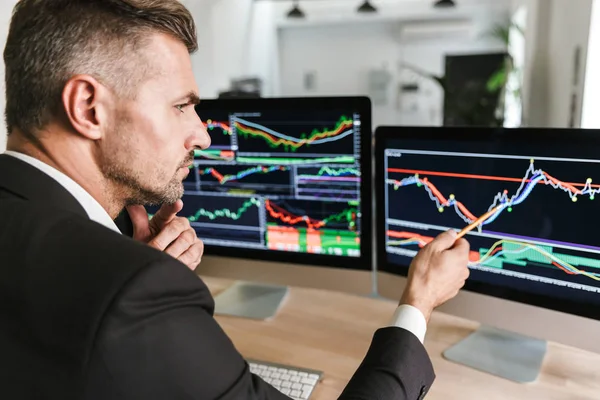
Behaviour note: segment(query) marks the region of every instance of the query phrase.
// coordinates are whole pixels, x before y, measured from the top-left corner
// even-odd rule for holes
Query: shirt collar
[[[62,186],[76,199],[86,212],[90,219],[118,233],[121,233],[112,219],[103,207],[86,191],[76,182],[63,173],[35,158],[15,151],[6,151],[4,154],[14,157],[36,168],[52,178]]]

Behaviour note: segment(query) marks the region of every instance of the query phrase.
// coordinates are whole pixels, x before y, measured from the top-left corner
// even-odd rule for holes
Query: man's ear
[[[89,75],[77,75],[69,79],[64,88],[62,94],[62,100],[65,113],[67,118],[74,130],[82,136],[92,140],[97,140],[101,139],[103,134],[101,116],[103,113],[98,109],[100,103],[99,98],[106,95],[107,89],[99,82],[94,78]]]

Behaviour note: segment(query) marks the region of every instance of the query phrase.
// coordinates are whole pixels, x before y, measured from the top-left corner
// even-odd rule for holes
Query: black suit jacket
[[[30,165],[8,155],[0,155],[0,391],[6,399],[144,399],[282,399],[287,398],[248,370],[247,364],[213,317],[214,302],[205,284],[184,265],[167,255],[91,221],[79,203],[57,182]],[[424,348],[414,335],[402,329],[393,327],[377,330],[364,360],[342,394],[341,399],[416,399],[422,397],[434,379],[432,366]]]

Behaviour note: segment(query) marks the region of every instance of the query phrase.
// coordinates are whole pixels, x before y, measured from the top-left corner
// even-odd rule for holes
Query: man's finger
[[[204,245],[202,241],[198,241],[177,259],[186,265],[193,270],[200,264],[202,257],[204,249]]]
[[[435,238],[430,244],[431,249],[437,252],[441,252],[453,247],[456,241],[457,233],[453,230],[449,230],[442,233]]]
[[[178,217],[175,218],[164,227],[148,244],[153,247],[161,251],[163,251],[173,242],[185,231],[190,228],[189,222],[186,218]]]
[[[454,242],[453,249],[455,249],[461,251],[466,251],[468,252],[470,248],[470,244],[469,243],[466,239],[462,238]]]
[[[183,207],[183,203],[181,199],[178,199],[175,203],[171,204],[163,204],[154,216],[150,222],[151,226],[155,233],[159,232],[176,217],[177,213],[181,211]]]
[[[175,258],[178,258],[184,253],[192,246],[193,246],[197,238],[196,234],[194,230],[190,228],[180,234],[165,250],[165,252]]]
[[[126,207],[128,213],[132,222],[134,230],[134,239],[139,240],[143,240],[149,238],[150,234],[149,225],[149,220],[148,215],[144,206],[140,205],[131,205]]]

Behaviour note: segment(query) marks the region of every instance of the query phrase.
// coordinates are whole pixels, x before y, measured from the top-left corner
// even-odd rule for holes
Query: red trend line
[[[217,171],[216,169],[212,168],[211,167],[211,172],[210,172],[212,176],[216,178],[219,182],[220,183],[222,183],[224,176]]]
[[[297,216],[282,208],[274,204],[272,204],[270,200],[266,200],[265,205],[266,209],[273,218],[279,219],[291,225],[297,224],[301,222],[305,222],[309,229],[317,229],[323,227],[326,223],[323,221],[314,220],[306,216]]]
[[[427,244],[434,240],[434,238],[417,234],[416,233],[403,231],[404,232],[394,231],[388,230],[387,233],[388,237],[394,238],[405,239],[413,239],[422,242],[417,245],[422,248]],[[475,251],[469,251],[469,260],[475,262],[480,260],[480,256],[479,252]],[[494,252],[499,251],[497,248]]]
[[[387,234],[388,236],[393,238],[408,239],[413,239],[421,241],[427,244],[428,243],[430,242],[435,238],[431,237],[424,236],[414,233],[408,232],[388,231]],[[420,244],[419,247],[423,247],[425,246]]]
[[[389,168],[388,172],[404,173],[414,175],[414,174],[434,176],[438,176],[462,178],[475,179],[498,181],[514,182],[523,183],[523,178],[516,178],[496,176],[469,174],[455,173],[432,171],[419,170],[405,169]],[[548,179],[553,181],[553,183],[560,183],[573,192],[579,191],[574,187],[579,186],[584,187],[586,183],[581,183],[563,182],[551,176],[544,172]],[[591,185],[589,186],[596,188],[600,188],[600,184]],[[526,182],[530,182],[532,180],[526,180]]]
[[[441,204],[447,205],[449,202],[449,200],[445,198],[435,185],[430,182],[426,177],[422,179],[423,184],[427,185],[435,196],[437,197]],[[455,201],[456,206],[460,209],[465,216],[471,220],[475,220],[478,218],[469,211],[463,203],[459,201]],[[395,180],[394,183],[400,185],[399,181]]]
[[[568,270],[556,262],[552,262],[552,264],[560,269],[564,272],[570,275],[574,275],[575,273],[571,271]]]

